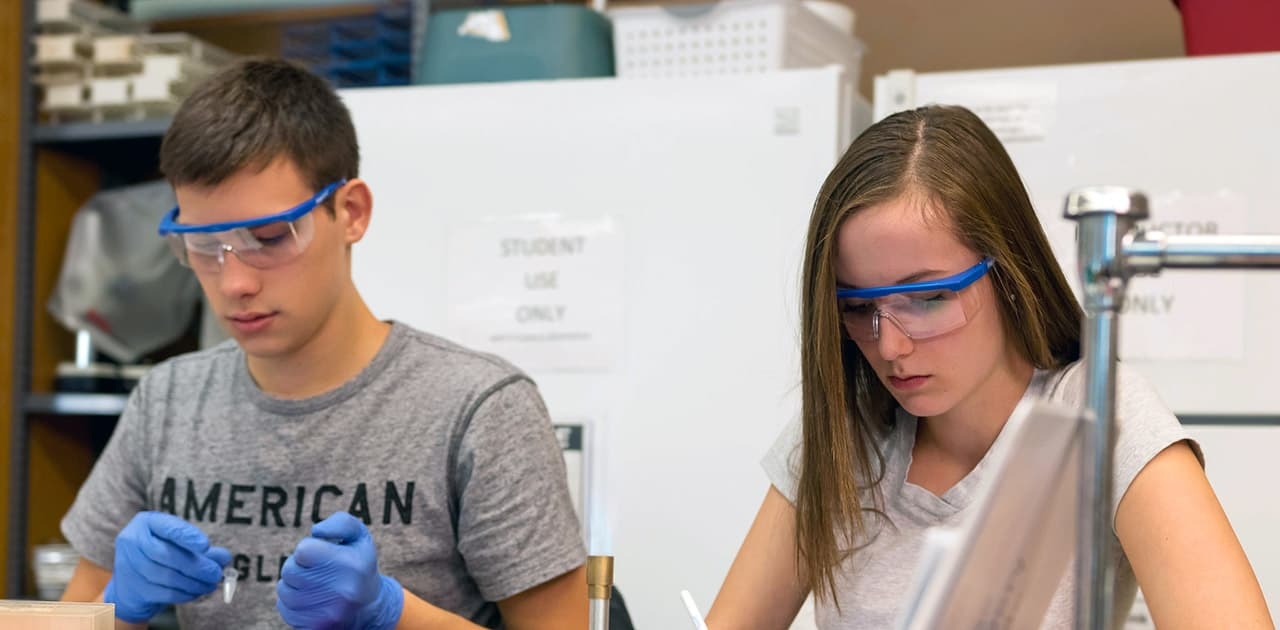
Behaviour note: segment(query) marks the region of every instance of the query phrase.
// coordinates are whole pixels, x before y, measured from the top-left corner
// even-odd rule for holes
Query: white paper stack
[[[1039,627],[1055,590],[1059,585],[1075,552],[1082,473],[1082,456],[1091,441],[1088,422],[1080,411],[1042,401],[1025,401],[1018,406],[1004,430],[1014,432],[1002,449],[998,471],[992,476],[962,526],[956,529],[935,529],[928,534],[907,601],[895,626],[900,630],[952,628],[1018,629]]]

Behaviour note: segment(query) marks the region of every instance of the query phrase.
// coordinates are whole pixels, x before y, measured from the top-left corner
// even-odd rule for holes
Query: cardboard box
[[[29,601],[0,600],[0,628],[28,630],[114,630],[114,604],[100,603]]]

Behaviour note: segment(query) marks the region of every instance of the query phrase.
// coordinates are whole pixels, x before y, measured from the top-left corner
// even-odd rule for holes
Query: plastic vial
[[[236,590],[238,578],[238,570],[233,567],[229,566],[223,569],[223,598],[225,604],[230,604],[234,596]]]

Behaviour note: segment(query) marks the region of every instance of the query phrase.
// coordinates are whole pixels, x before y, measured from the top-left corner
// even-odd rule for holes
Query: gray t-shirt
[[[881,485],[889,527],[875,517],[868,519],[871,541],[842,564],[835,580],[841,609],[820,598],[815,603],[816,625],[824,630],[860,630],[892,627],[903,596],[908,592],[928,527],[961,525],[967,507],[978,498],[985,478],[996,466],[1009,433],[1002,431],[984,458],[959,482],[940,497],[906,480],[917,428],[917,419],[899,408],[896,422],[880,443],[885,457],[885,475]],[[1155,455],[1178,441],[1187,440],[1203,463],[1199,449],[1147,381],[1121,364],[1118,374],[1116,419],[1118,435],[1115,454],[1113,512],[1134,478]],[[799,422],[794,422],[785,429],[761,463],[771,481],[788,500],[795,503],[801,438]],[[1079,362],[1057,371],[1036,371],[1024,397],[1036,397],[1076,407],[1084,405],[1084,370]],[[1116,565],[1115,610],[1112,627],[1121,628],[1137,590],[1135,575],[1113,531],[1111,542]],[[1042,628],[1070,628],[1074,627],[1074,562],[1070,565],[1050,603]]]
[[[275,608],[276,584],[284,561],[313,525],[341,509],[366,522],[377,546],[380,570],[426,601],[488,627],[502,627],[495,603],[578,567],[585,561],[585,551],[568,490],[563,458],[543,402],[530,379],[508,363],[395,323],[383,346],[363,372],[335,390],[302,401],[273,398],[258,388],[247,371],[244,353],[232,342],[165,362],[150,371],[133,393],[113,436],[61,525],[64,535],[85,558],[108,569],[113,565],[115,536],[140,509],[171,512],[200,527],[215,545],[229,547],[241,576],[232,606],[224,605],[220,593],[177,608],[183,628],[285,628]]]

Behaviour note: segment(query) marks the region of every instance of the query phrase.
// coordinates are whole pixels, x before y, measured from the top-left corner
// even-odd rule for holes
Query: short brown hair
[[[996,259],[990,274],[1005,335],[1015,351],[1037,368],[1056,369],[1080,358],[1082,312],[1055,257],[1016,168],[998,138],[975,114],[961,107],[931,106],[893,114],[861,133],[829,175],[819,192],[810,220],[803,272],[801,365],[803,442],[796,505],[796,551],[802,578],[819,598],[839,604],[835,586],[837,567],[867,539],[864,512],[883,517],[879,482],[885,468],[877,440],[893,421],[895,401],[843,328],[836,298],[835,262],[838,230],[846,219],[865,208],[906,195],[919,195],[961,242],[978,254]]]
[[[329,83],[291,61],[254,58],[231,64],[200,84],[178,109],[161,143],[160,169],[172,185],[216,186],[244,168],[262,169],[281,156],[290,160],[315,191],[337,180],[358,177],[359,150],[350,114]]]

